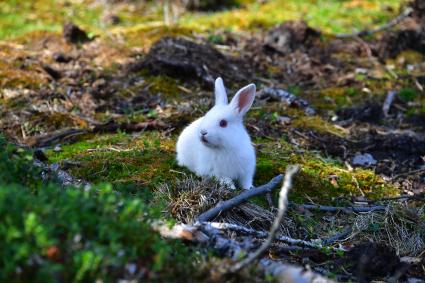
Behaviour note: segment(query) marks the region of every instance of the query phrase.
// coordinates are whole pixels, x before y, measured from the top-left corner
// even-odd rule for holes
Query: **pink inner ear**
[[[238,105],[239,111],[240,111],[248,105],[249,101],[249,87],[241,92],[239,96]]]

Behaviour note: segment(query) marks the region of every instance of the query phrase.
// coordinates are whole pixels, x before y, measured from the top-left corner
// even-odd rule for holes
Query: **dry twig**
[[[198,222],[202,222],[209,221],[223,212],[226,211],[255,196],[267,193],[272,191],[282,180],[282,174],[275,177],[268,183],[259,187],[248,190],[231,199],[218,203],[216,206],[201,214],[196,220]]]
[[[292,238],[287,236],[277,236],[272,240],[278,241],[297,246],[302,246],[312,248],[319,249],[323,247],[322,242],[326,242],[326,244],[331,244],[349,234],[345,229],[343,234],[339,233],[332,237],[328,239],[323,241],[320,239],[316,239],[308,241],[299,239]],[[209,225],[214,228],[220,230],[228,230],[232,231],[262,239],[270,237],[268,232],[260,231],[253,229],[234,224],[229,223],[211,222],[204,222],[203,225]],[[335,248],[335,250],[342,250],[338,248]]]
[[[382,108],[384,116],[387,117],[388,117],[390,108],[391,108],[392,103],[397,93],[394,91],[390,91],[387,95]]]
[[[291,203],[293,206],[305,209],[310,209],[323,211],[330,212],[338,212],[340,211],[346,213],[361,213],[377,211],[385,211],[388,207],[383,205],[369,206],[360,206],[340,207],[328,206],[324,205],[304,204],[297,204]]]
[[[135,123],[118,123],[114,121],[110,121],[106,123],[102,124],[95,125],[92,129],[76,129],[72,128],[57,132],[39,136],[31,137],[31,140],[27,141],[28,144],[37,148],[50,146],[61,142],[66,141],[81,135],[93,133],[100,133],[115,132],[121,130],[128,132],[132,132],[148,130],[159,130],[164,129],[168,126],[164,123],[156,120],[143,122]]]
[[[278,213],[272,226],[266,241],[262,244],[260,248],[250,255],[230,268],[230,272],[236,272],[249,265],[266,251],[272,242],[283,218],[287,205],[287,197],[288,193],[292,186],[292,178],[295,173],[299,170],[299,166],[288,166],[286,170],[285,177],[283,185],[279,194],[279,198]]]

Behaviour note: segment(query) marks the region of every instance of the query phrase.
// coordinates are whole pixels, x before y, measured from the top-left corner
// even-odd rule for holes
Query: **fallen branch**
[[[117,123],[113,121],[104,124],[98,125],[93,128],[91,132],[95,133],[102,132],[114,132],[118,130],[122,130],[128,132],[134,132],[148,130],[155,130],[164,129],[168,126],[165,123],[157,120],[154,120],[150,121],[135,123]]]
[[[269,232],[260,231],[249,228],[234,224],[228,223],[208,222],[201,223],[205,225],[210,225],[214,228],[220,230],[227,230],[237,232],[243,234],[252,236],[260,239],[269,238]],[[322,241],[323,240],[317,239],[309,241],[299,239],[295,239],[287,236],[275,236],[273,240],[282,242],[293,245],[314,248],[323,248]]]
[[[195,242],[202,243],[215,250],[220,254],[235,259],[239,258],[242,253],[253,249],[254,245],[252,241],[247,241],[239,242],[225,237],[217,227],[226,228],[231,227],[245,231],[256,231],[251,229],[229,224],[201,222],[197,221],[194,225],[177,224],[172,227],[165,224],[155,223],[152,225],[153,229],[159,232],[163,237],[170,238],[176,238],[188,240]],[[300,267],[264,258],[259,261],[257,266],[267,274],[277,279],[278,282],[317,282],[332,283],[333,281],[313,271]],[[298,167],[288,167],[284,184],[280,193],[278,215],[273,224],[271,232],[268,235],[268,243],[266,247],[264,243],[261,248],[254,253],[254,256],[259,255],[267,249],[273,239],[283,217],[286,207],[285,205],[288,191],[291,186],[291,180],[292,176],[298,169]],[[238,263],[236,267],[232,269],[234,273],[239,269],[244,267],[245,262],[248,264],[256,259],[251,256],[246,259]],[[280,175],[270,181],[266,186],[276,180],[280,181],[283,177]],[[266,236],[266,232],[257,231],[259,235]],[[253,258],[248,262],[248,258]]]
[[[253,242],[248,241],[238,242],[223,236],[220,230],[216,229],[209,223],[196,223],[195,225],[177,224],[172,227],[166,224],[157,222],[152,224],[152,228],[160,233],[161,237],[176,239],[181,239],[203,244],[215,250],[219,255],[231,258],[235,260],[241,256],[241,254],[254,248]],[[266,273],[276,278],[278,282],[334,282],[313,271],[300,267],[264,258],[259,261],[257,267]]]
[[[243,192],[237,196],[233,198],[219,203],[214,207],[205,212],[198,216],[196,220],[198,222],[204,222],[209,221],[217,216],[223,212],[228,210],[242,203],[255,196],[268,193],[270,192],[282,181],[283,177],[282,175],[278,175],[266,184],[259,187],[250,189]]]
[[[374,203],[388,201],[403,201],[412,200],[421,201],[425,201],[425,193],[423,197],[422,197],[419,195],[405,195],[394,197],[382,198],[378,200],[371,201],[367,201],[370,203]]]
[[[328,238],[322,241],[323,245],[330,245],[336,242],[337,241],[342,239],[346,237],[351,234],[352,230],[352,228],[351,227],[347,227],[347,228],[331,237]]]
[[[85,129],[78,129],[70,128],[72,129],[67,129],[56,132],[38,136],[30,137],[24,142],[29,145],[37,148],[41,148],[49,146],[60,142],[65,140],[69,140],[75,137],[80,135],[87,134],[89,130]]]
[[[250,264],[264,253],[268,249],[271,244],[280,225],[286,211],[287,203],[287,197],[288,193],[292,186],[292,178],[295,173],[299,171],[299,166],[288,166],[286,170],[285,177],[283,185],[279,194],[279,200],[278,211],[277,216],[274,221],[268,236],[266,240],[260,247],[260,248],[253,253],[249,255],[244,259],[240,261],[230,268],[230,272],[237,272]]]
[[[54,133],[50,133],[45,135],[31,137],[25,142],[30,146],[34,147],[39,148],[47,147],[61,142],[68,141],[73,138],[80,135],[95,133],[102,133],[115,132],[121,130],[127,132],[133,132],[149,130],[158,130],[167,128],[166,124],[160,121],[154,120],[150,121],[135,123],[117,123],[114,121],[110,121],[106,123],[102,124],[96,125],[91,129],[77,129],[73,128]]]
[[[398,92],[392,91],[390,91],[387,95],[383,105],[382,111],[383,110],[384,117],[388,117],[390,108],[397,93]]]
[[[374,206],[360,206],[340,207],[328,206],[324,205],[302,204],[297,204],[291,203],[291,205],[299,208],[317,210],[329,212],[341,212],[339,211],[346,213],[361,213],[377,211],[383,211],[387,209],[387,206],[380,205]]]
[[[410,15],[413,11],[412,7],[407,7],[401,14],[392,20],[385,24],[374,29],[368,30],[364,30],[362,31],[349,34],[336,34],[335,37],[339,38],[343,38],[362,37],[372,35],[379,32],[389,29],[397,25]]]
[[[421,169],[414,170],[398,174],[391,177],[391,180],[393,180],[400,177],[407,176],[415,174],[420,174],[425,173],[425,169],[421,168]]]

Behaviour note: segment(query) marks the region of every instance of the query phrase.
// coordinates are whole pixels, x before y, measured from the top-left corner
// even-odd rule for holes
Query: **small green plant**
[[[413,101],[417,96],[418,98],[419,94],[417,90],[410,88],[404,88],[399,91],[399,96],[403,101],[408,102]]]
[[[45,183],[38,181],[40,170],[33,165],[31,152],[19,149],[6,143],[3,137],[0,138],[0,282],[69,282],[92,281],[114,282],[120,279],[131,279],[137,276],[140,280],[157,281],[178,281],[189,276],[193,269],[194,256],[190,255],[186,247],[181,242],[164,240],[151,227],[151,223],[161,218],[162,204],[152,205],[149,201],[150,197],[139,193],[134,197],[134,187],[125,184],[115,188],[108,184],[93,185],[89,188],[62,187],[55,182]]]
[[[23,150],[6,143],[5,139],[0,133],[0,184],[5,183],[11,184],[20,182],[19,183],[26,186],[30,188],[35,188],[40,185],[41,182],[39,177],[40,169],[33,166],[32,162],[33,156],[32,152]]]

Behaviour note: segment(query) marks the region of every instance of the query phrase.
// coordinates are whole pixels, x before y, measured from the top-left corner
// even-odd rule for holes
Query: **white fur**
[[[251,106],[255,97],[255,85],[251,84],[239,90],[229,104],[222,79],[218,78],[215,83],[215,106],[202,117],[193,122],[183,130],[177,141],[177,160],[179,165],[187,167],[198,175],[203,176],[216,177],[227,184],[229,180],[237,180],[243,189],[250,189],[252,185],[256,162],[254,146],[253,148],[250,138],[243,124],[243,117]],[[206,143],[201,141],[202,136],[201,131],[206,131],[205,139],[209,142]],[[223,128],[219,123],[223,119],[227,121],[227,126]]]

